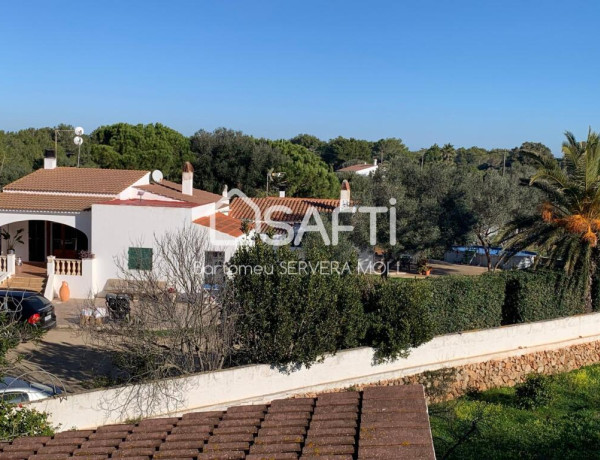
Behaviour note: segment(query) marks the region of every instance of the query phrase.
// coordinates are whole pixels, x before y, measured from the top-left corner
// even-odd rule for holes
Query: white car
[[[0,397],[3,401],[14,404],[38,400],[50,397],[61,393],[60,389],[46,385],[37,383],[29,382],[12,377],[5,377],[0,380]]]

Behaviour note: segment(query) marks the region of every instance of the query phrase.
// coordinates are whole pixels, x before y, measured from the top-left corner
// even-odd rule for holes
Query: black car
[[[45,329],[50,329],[56,327],[56,316],[53,304],[42,296],[35,292],[16,290],[0,290],[0,313],[9,313],[14,319],[24,321],[31,325]]]

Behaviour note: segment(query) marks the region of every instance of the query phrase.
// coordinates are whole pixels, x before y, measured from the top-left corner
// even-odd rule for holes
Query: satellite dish
[[[83,141],[83,139],[81,137],[77,136],[73,139],[74,144],[78,146],[82,145]]]
[[[159,170],[154,170],[151,175],[153,182],[157,183],[161,183],[163,179],[163,173]]]
[[[80,136],[84,134],[84,129],[81,127],[76,127],[74,130],[74,134],[75,132],[76,136]]]

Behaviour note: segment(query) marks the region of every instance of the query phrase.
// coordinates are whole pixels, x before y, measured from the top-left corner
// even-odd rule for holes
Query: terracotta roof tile
[[[59,167],[54,169],[40,169],[4,187],[4,190],[21,191],[56,192],[65,193],[81,193],[115,195],[121,192],[141,179],[148,173],[147,171],[88,168]]]
[[[263,198],[251,198],[250,200],[257,206],[260,211],[259,221],[264,221],[268,209],[274,206],[286,206],[292,211],[289,214],[281,211],[276,211],[271,214],[272,221],[291,222],[301,222],[304,217],[310,208],[315,208],[318,212],[331,213],[339,206],[339,199],[333,199],[305,198],[283,197],[265,197]],[[229,215],[237,219],[254,221],[255,217],[253,208],[241,198],[236,198],[231,204]]]
[[[106,202],[108,197],[88,196],[58,195],[30,194],[19,193],[0,193],[0,210],[17,210],[40,211],[75,212],[79,212],[89,210],[92,204],[97,203]]]
[[[201,190],[193,189],[193,195],[186,195],[181,192],[182,188],[181,184],[178,184],[164,179],[161,183],[153,183],[148,185],[138,186],[135,188],[176,200],[193,203],[199,206],[218,202],[224,197],[223,196]]]
[[[411,459],[435,459],[425,400],[422,386],[403,386],[370,388],[362,392],[347,392],[326,394],[313,398],[277,400],[265,405],[234,406],[225,411],[189,413],[180,418],[170,417],[144,420],[137,424],[110,425],[93,430],[82,430],[59,433],[53,437],[37,437],[16,439],[11,443],[0,444],[0,459],[47,460],[70,458],[112,458],[156,460],[160,459],[221,460],[311,460],[367,460],[404,458]]]
[[[237,238],[245,234],[242,230],[243,222],[240,220],[224,214],[220,212],[214,213],[214,229],[217,231]],[[210,228],[211,226],[211,216],[205,216],[194,221],[194,223]]]

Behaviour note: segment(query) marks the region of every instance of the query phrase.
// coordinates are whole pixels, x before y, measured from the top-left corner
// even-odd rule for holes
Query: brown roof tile
[[[88,168],[59,167],[54,169],[40,169],[4,187],[4,190],[73,193],[81,193],[115,195],[121,192],[141,179],[148,173],[147,171]]]
[[[59,433],[53,437],[20,438],[9,444],[0,444],[0,459],[47,460],[70,458],[85,459],[123,458],[129,460],[189,459],[194,460],[288,460],[299,459],[312,460],[391,459],[399,458],[431,460],[435,458],[422,386],[397,386],[367,389],[363,392],[349,392],[326,394],[313,398],[277,400],[265,405],[235,406],[224,412],[189,413],[180,418],[174,417],[144,420],[137,424],[126,424],[101,427],[96,430],[82,430]]]
[[[107,202],[107,197],[80,196],[66,195],[52,195],[36,194],[14,193],[0,193],[0,210],[17,210],[40,211],[75,212],[80,212],[90,209],[92,204],[96,203]]]
[[[260,210],[259,221],[264,221],[268,209],[274,206],[285,206],[291,210],[290,214],[279,211],[271,213],[271,220],[283,222],[301,222],[304,217],[310,208],[315,208],[318,212],[331,213],[339,206],[339,199],[333,199],[303,198],[285,197],[265,197],[261,198],[249,198]],[[253,208],[241,198],[237,198],[231,203],[229,215],[237,219],[255,221],[255,216]]]

